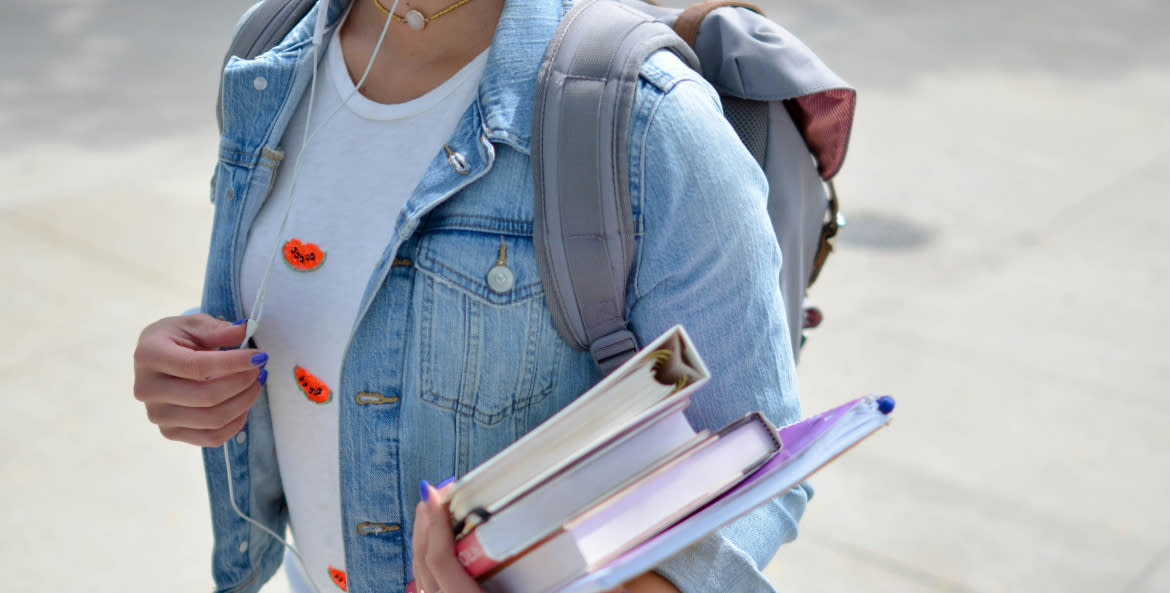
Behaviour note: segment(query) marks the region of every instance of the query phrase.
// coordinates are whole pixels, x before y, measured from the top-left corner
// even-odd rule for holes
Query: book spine
[[[475,530],[473,530],[457,540],[455,548],[456,554],[460,563],[471,577],[477,578],[489,572],[501,564],[500,560],[491,557],[483,547]]]

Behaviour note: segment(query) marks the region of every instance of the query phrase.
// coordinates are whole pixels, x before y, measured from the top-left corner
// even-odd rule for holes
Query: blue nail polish
[[[244,318],[237,321],[233,322],[232,326],[236,326],[241,325],[247,322],[249,318]]]
[[[254,366],[259,366],[265,364],[269,360],[269,356],[266,352],[261,352],[256,354],[251,357],[251,364]]]
[[[444,480],[436,486],[436,489],[441,489],[455,480],[455,476],[452,476]]]
[[[881,413],[887,415],[893,411],[895,407],[895,401],[893,397],[886,395],[888,396],[882,396],[877,399],[878,408]]]
[[[429,494],[428,489],[429,483],[425,480],[420,481],[420,499],[424,502],[428,500]]]
[[[262,386],[266,386],[266,381],[268,377],[268,372],[266,369],[262,369],[259,374],[258,379],[259,384]]]

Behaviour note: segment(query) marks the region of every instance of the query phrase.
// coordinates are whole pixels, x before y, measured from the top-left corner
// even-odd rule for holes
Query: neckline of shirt
[[[345,101],[347,97],[346,108],[351,112],[364,119],[385,121],[407,118],[423,113],[441,102],[466,84],[478,81],[486,66],[488,50],[482,52],[448,79],[424,95],[402,103],[390,104],[376,102],[366,97],[359,92],[355,93],[355,85],[348,71],[340,43],[340,34],[334,34],[329,43],[324,60],[326,75],[332,82],[340,101]]]

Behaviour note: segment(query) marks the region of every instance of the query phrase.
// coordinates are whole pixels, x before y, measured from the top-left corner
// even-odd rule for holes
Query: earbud
[[[314,30],[312,38],[312,43],[314,47],[318,47],[322,44],[328,18],[330,0],[318,0],[318,11]]]

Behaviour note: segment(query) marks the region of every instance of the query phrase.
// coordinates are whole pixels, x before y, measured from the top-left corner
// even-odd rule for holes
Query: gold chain
[[[428,17],[415,9],[411,9],[423,17],[423,25],[439,18],[446,14],[455,10],[460,7],[469,3],[473,0],[458,0],[458,1]],[[390,10],[383,5],[380,0],[372,0],[377,7],[384,15],[391,16],[395,21],[406,24],[408,19],[397,14],[391,14]]]

